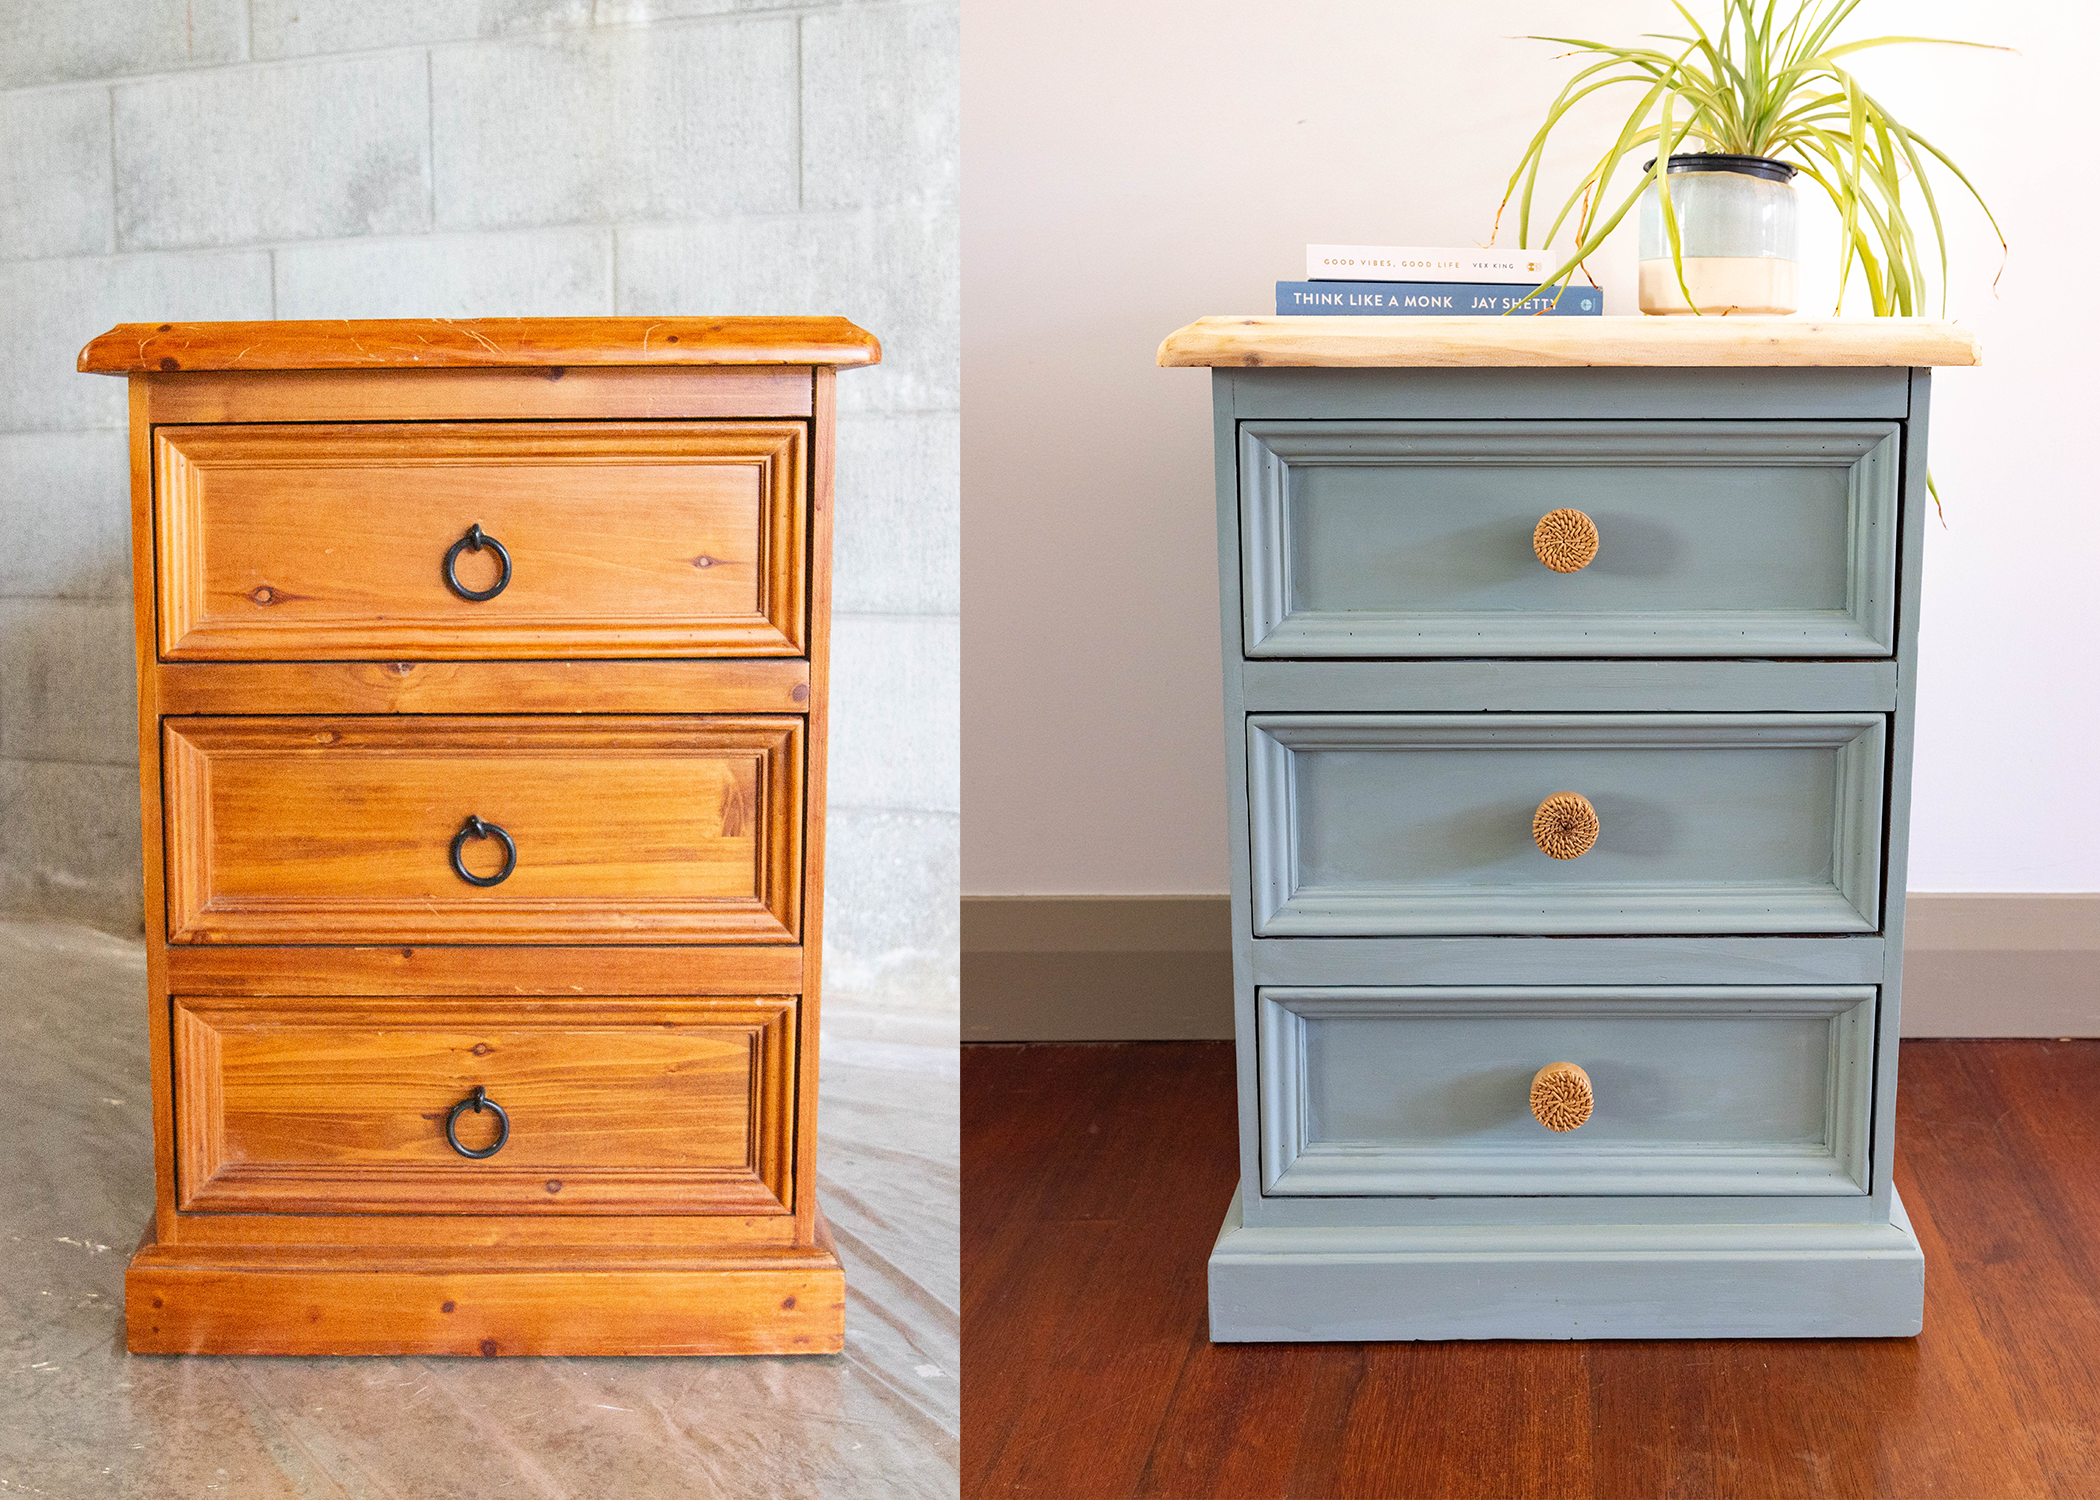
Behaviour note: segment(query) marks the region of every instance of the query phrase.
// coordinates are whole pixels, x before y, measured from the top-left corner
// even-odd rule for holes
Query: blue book
[[[1538,315],[1601,316],[1602,292],[1590,286],[1570,286],[1525,300],[1536,284],[1331,281],[1279,281],[1276,285],[1276,312],[1280,315],[1391,316],[1461,316]]]

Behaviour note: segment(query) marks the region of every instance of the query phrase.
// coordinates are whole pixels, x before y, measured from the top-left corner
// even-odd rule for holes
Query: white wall
[[[116,321],[179,319],[749,313],[844,313],[882,337],[885,364],[841,375],[827,978],[836,992],[954,995],[958,825],[958,35],[951,0],[8,0],[0,4],[0,607],[0,904],[137,928],[140,894],[123,382],[73,373],[78,347]]]
[[[1474,0],[1462,6],[1386,0],[1073,0],[965,0],[965,438],[965,890],[971,894],[1202,893],[1226,889],[1208,376],[1152,366],[1158,339],[1199,314],[1271,311],[1273,281],[1299,276],[1306,241],[1465,245],[1486,240],[1503,183],[1571,64],[1523,33],[1574,31],[1615,40],[1679,27],[1663,0]],[[2100,891],[2100,799],[2092,789],[2100,720],[2094,547],[2092,291],[2050,271],[2051,257],[2100,245],[2100,217],[2073,142],[2100,36],[2100,11],[2070,4],[1868,0],[1848,34],[1941,34],[2009,43],[2023,55],[1918,49],[1859,57],[1866,84],[1969,169],[2011,232],[2015,252],[1993,297],[1999,254],[1980,217],[1941,184],[1956,249],[1949,314],[1980,332],[1987,365],[1936,380],[1932,463],[1947,505],[1948,529],[1929,528],[1912,887],[1940,891]],[[1612,311],[1633,312],[1631,226],[1593,262]],[[1835,278],[1817,257],[1831,225],[1812,217],[1804,230],[1808,310],[1827,310]]]

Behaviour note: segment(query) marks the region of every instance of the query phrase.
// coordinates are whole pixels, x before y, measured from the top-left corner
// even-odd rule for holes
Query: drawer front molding
[[[1876,994],[1874,987],[1466,987],[1264,989],[1258,992],[1258,1074],[1262,1192],[1275,1196],[1667,1195],[1866,1194]],[[1597,1111],[1581,1129],[1554,1136],[1532,1118],[1526,1095],[1537,1068],[1564,1059],[1582,1065],[1596,1081]]]
[[[168,718],[164,730],[168,926],[170,943],[794,943],[800,934],[804,725],[800,718],[404,718]],[[517,844],[516,869],[500,884],[482,888],[462,880],[450,866],[452,841],[471,814],[503,827]],[[495,869],[494,840],[482,840],[463,857]]]
[[[1893,422],[1744,422],[1336,421],[1242,421],[1238,427],[1245,654],[1249,657],[1887,657],[1894,653],[1900,426]],[[1596,562],[1570,575],[1549,572],[1532,552],[1532,531],[1544,514],[1571,505],[1592,514],[1603,540]]]
[[[173,1006],[179,1205],[185,1212],[429,1214],[788,1214],[796,1000],[780,997],[647,1002],[604,999],[499,1003],[455,1000],[265,1001],[176,996]],[[467,1160],[445,1140],[446,1114],[478,1086],[508,1112],[509,1138],[487,1159]],[[492,1136],[492,1124],[463,1115],[459,1130],[470,1146]]]
[[[1252,916],[1254,937],[1833,933],[1880,929],[1880,846],[1886,721],[1880,714],[1326,714],[1249,716],[1247,731]],[[1531,822],[1539,799],[1561,790],[1581,791],[1596,804],[1604,829],[1595,849],[1577,860],[1548,860],[1531,840]]]
[[[801,656],[807,647],[805,499],[808,429],[802,422],[285,424],[159,427],[153,436],[160,656],[168,660],[453,660],[502,657]],[[512,574],[500,593],[476,603],[446,585],[446,554],[475,525],[508,551]],[[498,581],[492,553],[459,558],[461,583],[478,591]]]

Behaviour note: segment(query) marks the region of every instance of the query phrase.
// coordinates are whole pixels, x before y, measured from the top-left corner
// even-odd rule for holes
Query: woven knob
[[[1602,825],[1592,804],[1579,793],[1563,791],[1549,795],[1539,806],[1534,816],[1533,838],[1542,852],[1555,859],[1573,859],[1589,851],[1596,842]]]
[[[1589,1119],[1594,1105],[1594,1095],[1590,1078],[1582,1067],[1570,1062],[1554,1062],[1539,1070],[1532,1081],[1529,1103],[1535,1118],[1547,1129],[1561,1133],[1577,1129]]]
[[[1560,574],[1578,571],[1593,561],[1599,550],[1599,533],[1593,520],[1579,509],[1563,508],[1548,513],[1537,523],[1533,538],[1534,553],[1545,567]]]

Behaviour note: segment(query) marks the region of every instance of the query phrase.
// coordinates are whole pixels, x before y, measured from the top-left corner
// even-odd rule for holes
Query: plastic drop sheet
[[[629,1359],[251,1358],[129,1356],[122,1345],[122,1269],[153,1209],[143,945],[65,923],[0,921],[0,1143],[7,1165],[0,1228],[0,1493],[62,1497],[398,1497],[402,1500],[699,1497],[944,1497],[956,1494],[959,1421],[956,1025],[953,1009],[827,1001],[819,1122],[819,1192],[848,1274],[846,1353],[838,1357]]]

